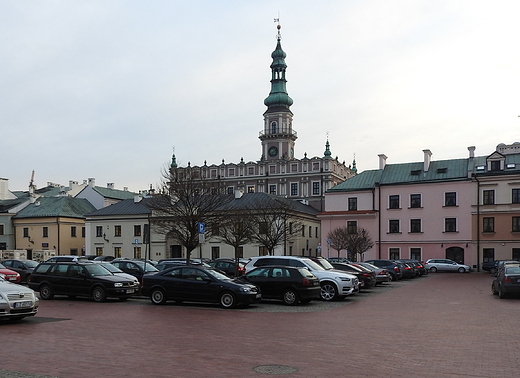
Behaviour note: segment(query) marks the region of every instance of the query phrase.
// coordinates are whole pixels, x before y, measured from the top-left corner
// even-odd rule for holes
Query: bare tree
[[[361,262],[363,259],[363,253],[372,248],[374,244],[371,239],[369,232],[363,228],[357,228],[355,233],[348,234],[348,249],[352,254],[353,260],[356,261],[358,260],[356,258],[359,253]]]
[[[349,235],[348,230],[346,226],[340,227],[330,231],[327,236],[330,241],[330,247],[338,251],[338,259],[340,256],[340,250],[348,250],[349,244]]]
[[[217,211],[222,206],[232,200],[232,196],[223,194],[218,182],[207,180],[200,176],[200,172],[189,168],[178,169],[173,167],[164,170],[161,187],[149,202],[149,206],[152,210],[152,225],[158,233],[161,233],[178,241],[180,245],[186,248],[187,253],[186,257],[189,262],[191,252],[199,245],[199,223],[210,224],[218,224],[221,220],[223,214]],[[209,226],[206,230],[206,237],[211,237],[211,229]]]

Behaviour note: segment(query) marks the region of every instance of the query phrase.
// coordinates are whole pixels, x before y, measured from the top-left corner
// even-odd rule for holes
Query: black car
[[[287,305],[295,305],[299,302],[303,303],[307,303],[314,299],[319,299],[321,290],[319,279],[307,269],[294,267],[280,266],[263,266],[252,270],[246,274],[236,279],[239,282],[247,282],[257,286],[261,289],[263,299],[280,299]]]
[[[345,271],[358,277],[360,283],[362,288],[370,288],[376,286],[376,273],[364,267],[351,264],[347,263],[330,262],[334,269],[339,270]]]
[[[21,259],[10,259],[8,260],[4,260],[0,262],[2,264],[7,268],[16,272],[20,274],[21,278],[21,282],[27,282],[28,278],[34,269],[39,263],[33,260]]]
[[[109,262],[111,263],[124,272],[134,276],[142,283],[142,277],[146,274],[151,274],[155,273],[159,271],[155,266],[150,263],[145,262],[141,261],[137,261],[121,259],[116,259]]]
[[[402,278],[413,278],[419,275],[418,270],[415,266],[414,264],[400,260],[394,260],[395,263],[400,267],[402,274]]]
[[[240,262],[237,263],[235,259],[229,258],[221,258],[210,261],[209,264],[210,266],[215,268],[223,272],[227,275],[231,277],[240,276],[245,273],[245,265]]]
[[[403,276],[403,274],[399,265],[393,261],[391,260],[380,259],[376,259],[374,260],[368,260],[364,262],[366,262],[374,265],[378,267],[386,269],[389,274],[390,274],[392,281],[400,280]]]
[[[79,296],[92,298],[96,302],[102,302],[108,297],[113,297],[125,300],[136,293],[139,288],[139,284],[135,279],[131,280],[113,274],[99,264],[88,261],[89,262],[44,262],[39,264],[34,270],[29,279],[28,285],[32,289],[39,292],[41,299],[47,300],[52,298],[56,295],[68,295],[71,299]]]
[[[227,276],[213,268],[205,268],[194,266],[178,266],[157,273],[152,275],[147,275],[143,277],[142,294],[150,297],[152,303],[158,305],[163,304],[168,300],[173,300],[179,303],[184,301],[193,302],[201,302],[218,303],[224,308],[232,308],[240,304],[248,305],[261,300],[261,292],[256,286],[233,281]]]
[[[499,296],[501,298],[505,298],[511,294],[520,294],[520,264],[511,264],[504,264],[502,268],[496,274],[492,283],[492,293]]]

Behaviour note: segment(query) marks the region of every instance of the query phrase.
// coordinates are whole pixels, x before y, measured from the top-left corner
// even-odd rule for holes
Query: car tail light
[[[362,276],[368,277],[372,274],[369,273],[363,273]]]
[[[505,277],[504,279],[504,283],[511,283],[512,281],[510,277]]]
[[[394,271],[399,272],[399,268],[397,266],[393,268]]]
[[[304,278],[302,282],[302,285],[305,286],[311,286],[311,283],[309,279]]]
[[[386,270],[382,270],[377,274],[382,275],[386,275],[387,274]]]

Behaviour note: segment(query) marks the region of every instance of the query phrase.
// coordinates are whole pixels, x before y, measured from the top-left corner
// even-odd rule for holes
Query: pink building
[[[338,256],[338,251],[332,250],[328,243],[328,233],[335,228],[347,226],[351,230],[360,227],[368,230],[374,243],[374,247],[363,254],[362,259],[388,259],[411,258],[421,260],[432,258],[449,258],[462,263],[476,266],[479,260],[472,236],[472,205],[477,201],[477,191],[473,176],[475,163],[473,154],[474,148],[470,147],[470,154],[468,158],[434,161],[430,150],[423,150],[424,158],[422,162],[417,162],[398,164],[386,164],[386,155],[379,155],[379,169],[363,172],[328,190],[325,196],[325,210],[317,215],[321,221],[322,256]],[[346,257],[346,251],[340,251],[339,256]]]

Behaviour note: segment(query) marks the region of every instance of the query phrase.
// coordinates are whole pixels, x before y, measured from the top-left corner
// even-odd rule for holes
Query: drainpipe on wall
[[[476,175],[475,174],[475,179],[477,183],[477,272],[480,272],[480,183]]]
[[[374,210],[377,211],[378,217],[378,259],[381,259],[381,215],[380,208],[381,198],[381,194],[380,183],[376,181],[375,185],[378,190],[378,203],[377,210],[374,205]]]

